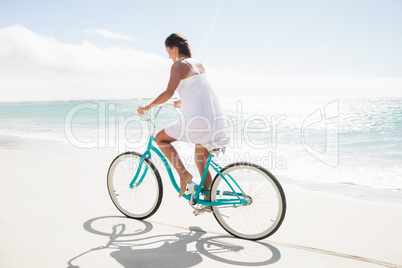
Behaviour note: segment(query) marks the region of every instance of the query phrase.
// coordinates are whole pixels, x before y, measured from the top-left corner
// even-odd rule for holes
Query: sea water
[[[334,97],[247,97],[243,99],[225,98],[221,100],[222,108],[229,126],[231,140],[226,154],[220,157],[221,164],[237,161],[249,161],[264,166],[276,175],[303,181],[326,183],[344,183],[398,191],[402,191],[402,98]],[[92,149],[100,149],[113,150],[116,155],[127,150],[143,151],[150,131],[148,124],[140,119],[136,112],[137,106],[148,104],[150,99],[134,99],[130,100],[109,100],[0,103],[0,136],[0,146],[8,148],[4,137],[18,137],[71,145],[81,150]],[[180,109],[164,108],[156,120],[157,131],[182,116]],[[190,155],[193,147],[180,144],[179,149]],[[37,143],[42,151],[51,150],[41,143]],[[36,143],[27,147],[34,149]],[[20,146],[14,143],[14,147]]]

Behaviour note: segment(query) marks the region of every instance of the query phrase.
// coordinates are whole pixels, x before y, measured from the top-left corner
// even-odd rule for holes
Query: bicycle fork
[[[148,165],[145,164],[145,167],[142,175],[137,183],[136,182],[140,174],[146,157],[148,157],[150,160],[151,154],[149,150],[147,150],[142,156],[139,163],[136,173],[133,178],[130,184],[129,185],[132,190],[134,187],[138,187],[142,182],[146,175],[148,170]]]

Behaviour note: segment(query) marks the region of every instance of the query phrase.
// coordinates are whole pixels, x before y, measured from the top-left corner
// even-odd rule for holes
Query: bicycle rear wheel
[[[141,157],[141,154],[134,152],[126,152],[116,157],[110,165],[107,177],[108,192],[114,204],[118,210],[128,217],[138,219],[144,219],[154,214],[160,206],[163,193],[163,189],[160,175],[157,169],[148,158],[145,158],[140,175],[137,180],[138,182],[145,169],[147,169],[146,175],[140,185],[132,187],[131,189],[130,184],[138,168]]]
[[[227,179],[238,194],[241,193],[229,177],[230,176],[235,180],[245,195],[240,197],[248,200],[247,205],[236,207],[232,205],[213,206],[214,215],[219,224],[228,232],[237,237],[253,240],[257,240],[265,238],[276,232],[282,223],[286,212],[286,199],[282,187],[274,176],[266,169],[257,165],[245,162],[239,162],[228,165],[220,171]],[[211,201],[215,202],[220,199],[238,200],[238,198],[225,180],[217,174],[211,186]]]

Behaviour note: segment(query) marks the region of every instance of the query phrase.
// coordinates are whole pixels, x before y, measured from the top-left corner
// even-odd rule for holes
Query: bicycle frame
[[[193,200],[198,204],[206,206],[219,206],[223,205],[242,206],[247,205],[246,195],[237,183],[233,177],[229,175],[225,176],[221,173],[222,167],[211,159],[215,156],[210,152],[206,165],[199,185],[195,184],[195,191],[193,196]],[[150,134],[146,151],[141,158],[136,172],[130,184],[130,188],[138,187],[142,182],[145,177],[148,170],[148,166],[144,164],[144,160],[147,158],[151,159],[151,151],[157,154],[162,160],[169,176],[172,184],[178,193],[180,192],[180,188],[177,184],[168,160],[158,148],[154,145],[155,141],[155,125],[151,118],[144,119],[140,116],[143,121],[150,121],[152,129]],[[219,174],[231,189],[231,191],[224,191],[220,196],[236,196],[236,199],[219,199],[214,202],[200,199],[200,194],[209,194],[210,190],[202,187],[208,171],[210,166]],[[188,200],[191,200],[191,195],[184,194],[183,197]],[[163,106],[161,106],[157,112],[154,118],[155,119]],[[144,165],[145,167],[141,177],[140,175]],[[237,192],[232,184],[239,190]]]

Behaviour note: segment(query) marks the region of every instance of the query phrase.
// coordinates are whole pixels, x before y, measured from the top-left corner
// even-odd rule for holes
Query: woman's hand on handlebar
[[[148,105],[146,106],[139,106],[137,110],[138,114],[143,115],[145,115],[148,111],[150,109]]]
[[[174,101],[174,103],[173,108],[181,108],[181,100],[177,100],[179,101]]]

